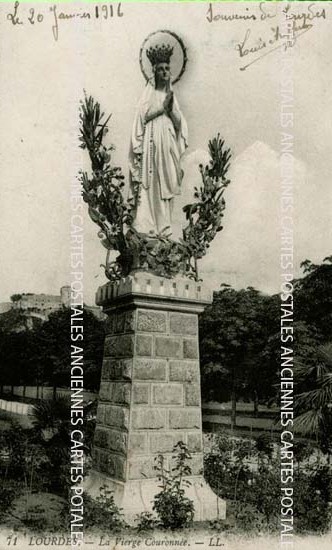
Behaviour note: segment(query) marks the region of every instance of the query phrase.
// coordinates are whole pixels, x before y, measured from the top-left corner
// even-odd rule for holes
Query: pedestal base
[[[116,481],[96,471],[91,471],[85,483],[85,489],[93,498],[97,497],[101,486],[107,485],[108,489],[113,491],[115,503],[122,511],[125,521],[130,525],[134,525],[138,515],[144,512],[152,512],[154,496],[161,491],[160,484],[157,478],[151,479],[129,480],[125,482]],[[218,519],[225,519],[226,515],[226,502],[218,497],[209,487],[202,476],[192,476],[188,478],[192,484],[186,490],[186,496],[193,501],[195,510],[194,521],[202,521]]]
[[[117,283],[109,283],[99,288],[96,301],[107,315],[104,355],[92,455],[93,470],[86,484],[87,491],[93,496],[98,496],[101,485],[106,484],[114,493],[115,502],[123,511],[127,522],[133,524],[136,516],[145,511],[152,511],[154,496],[160,492],[160,483],[156,477],[155,460],[159,453],[163,455],[166,469],[171,471],[174,466],[174,450],[180,441],[185,444],[191,456],[189,464],[192,484],[186,491],[187,496],[193,501],[195,509],[195,522],[225,517],[225,502],[219,499],[206,484],[202,475],[203,467],[203,453],[198,333],[198,316],[211,301],[210,292],[199,283],[185,279],[165,279],[139,270]]]

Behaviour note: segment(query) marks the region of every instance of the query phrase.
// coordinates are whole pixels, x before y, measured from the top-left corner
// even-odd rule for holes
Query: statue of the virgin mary
[[[135,201],[134,221],[133,226],[139,233],[154,236],[159,235],[170,236],[172,232],[171,226],[173,201],[175,196],[181,193],[182,172],[180,165],[180,159],[187,146],[188,132],[186,122],[181,112],[171,84],[170,59],[174,50],[169,44],[148,48],[146,54],[152,66],[153,77],[148,81],[139,103],[134,122],[132,132],[129,157],[131,195]]]

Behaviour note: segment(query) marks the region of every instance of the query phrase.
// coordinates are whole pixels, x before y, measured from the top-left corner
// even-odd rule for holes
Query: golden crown
[[[173,47],[167,44],[163,44],[160,46],[150,47],[146,52],[146,54],[148,58],[152,65],[156,65],[160,63],[169,63],[171,57],[173,53]]]

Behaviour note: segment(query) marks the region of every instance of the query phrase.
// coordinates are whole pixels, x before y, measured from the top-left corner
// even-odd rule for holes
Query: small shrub
[[[17,497],[23,489],[19,483],[12,482],[9,484],[4,483],[0,488],[0,520],[3,520],[6,514],[10,509],[15,497]]]
[[[332,515],[332,511],[328,504],[331,499],[329,481],[330,476],[328,466],[323,466],[313,470],[299,473],[295,476],[294,489],[294,511],[295,527],[297,531],[302,533],[315,532],[323,533],[329,531]]]
[[[269,437],[260,438],[255,441],[235,440],[221,434],[213,438],[210,451],[204,458],[204,472],[206,479],[218,496],[227,499],[228,516],[234,519],[235,527],[247,531],[273,531],[277,529],[280,522],[280,463],[279,453],[276,447],[272,448]],[[325,533],[329,528],[332,515],[332,510],[329,504],[331,500],[331,475],[327,466],[309,466],[313,450],[313,443],[297,443],[295,452],[296,466],[294,470],[294,502],[293,506],[294,514],[294,527],[298,533]]]
[[[275,460],[271,460],[268,465],[261,465],[257,473],[253,479],[254,482],[248,490],[247,502],[257,509],[262,518],[266,528],[270,530],[277,529],[279,525],[280,507],[280,500],[278,496],[280,492],[280,466],[279,462]]]
[[[263,530],[265,522],[264,517],[262,513],[258,511],[257,507],[251,504],[241,502],[237,501],[229,504],[229,513],[233,513],[235,518],[236,524],[237,529],[242,530],[247,533],[257,533]]]
[[[216,531],[219,533],[224,531],[225,532],[229,531],[234,527],[230,521],[229,520],[215,519],[216,520],[211,520],[209,523],[209,528],[214,531]]]
[[[194,515],[194,504],[185,494],[184,487],[189,487],[190,481],[185,477],[191,475],[191,469],[187,463],[191,456],[185,444],[180,441],[174,447],[172,452],[177,453],[171,457],[176,461],[174,467],[170,470],[165,469],[165,460],[163,455],[159,455],[156,459],[155,469],[161,482],[161,492],[154,496],[154,500],[153,509],[157,514],[163,527],[167,529],[176,529],[188,526],[192,523]]]
[[[121,511],[115,503],[113,493],[105,484],[100,489],[100,495],[95,499],[86,493],[84,493],[84,524],[85,528],[94,527],[98,527],[107,530],[115,531],[125,526],[125,523]]]
[[[141,514],[137,515],[136,519],[137,523],[137,528],[138,532],[142,532],[152,530],[158,527],[159,525],[159,521],[155,518],[151,512],[142,512]]]

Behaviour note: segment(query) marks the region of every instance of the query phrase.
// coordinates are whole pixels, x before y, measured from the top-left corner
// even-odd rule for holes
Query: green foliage
[[[206,309],[200,320],[200,338],[202,389],[203,398],[224,401],[232,400],[235,409],[236,400],[240,398],[253,400],[257,409],[258,403],[267,403],[278,402],[278,392],[280,364],[280,308],[282,304],[279,295],[267,296],[252,288],[237,290],[222,284],[222,289],[214,295],[213,304]],[[331,437],[331,410],[328,405],[332,398],[331,389],[331,369],[327,355],[331,355],[330,347],[332,336],[332,257],[327,257],[319,266],[308,261],[303,262],[304,276],[294,282],[294,340],[292,344],[294,355],[297,413],[302,418],[297,425],[307,433],[320,433],[319,440],[327,442]]]
[[[13,310],[0,316],[0,385],[39,385],[70,386],[70,341],[71,313],[69,308],[64,308],[51,314],[47,321],[35,325],[31,330],[27,330],[27,318],[18,310]],[[104,322],[97,319],[88,309],[84,308],[83,318],[84,336],[84,379],[85,389],[98,390],[103,355],[104,331]]]
[[[10,298],[12,302],[16,302],[20,300],[22,298],[22,294],[19,294],[18,293],[11,295],[11,297]]]
[[[100,228],[98,235],[104,247],[108,250],[116,250],[120,252],[120,256],[116,262],[109,262],[109,252],[107,256],[105,272],[109,279],[117,279],[121,274],[125,275],[129,272],[129,268],[133,261],[133,257],[127,240],[124,233],[124,226],[132,223],[132,203],[125,203],[121,190],[124,186],[124,177],[120,168],[111,166],[111,152],[115,147],[105,147],[102,140],[108,131],[107,124],[110,117],[105,120],[99,104],[91,96],[86,98],[81,102],[80,117],[80,148],[88,150],[92,169],[92,175],[89,179],[87,172],[80,173],[80,179],[83,189],[82,193],[84,201],[88,204],[90,217]]]
[[[331,341],[332,335],[332,256],[324,258],[322,264],[314,264],[309,260],[305,260],[301,265],[304,272],[304,276],[294,281],[294,300],[296,297],[296,307],[294,311],[295,320],[301,320],[309,325],[314,326],[321,334],[325,342]]]
[[[300,430],[306,434],[316,435],[321,450],[325,453],[332,455],[332,410],[331,406],[332,400],[332,344],[321,346],[316,349],[316,361],[312,363],[297,361],[295,366],[294,373],[298,389],[295,401],[295,410],[296,416],[294,424],[295,428]]]
[[[70,398],[62,396],[58,396],[52,400],[39,400],[33,409],[33,416],[34,428],[40,442],[49,461],[48,476],[49,488],[66,496],[70,487],[70,459],[71,437],[72,426],[70,419],[70,413],[71,405]],[[83,412],[83,423],[82,428],[84,435],[84,439],[82,449],[87,458],[90,454],[93,436],[95,421],[90,412],[95,408],[95,404],[84,405]]]
[[[228,520],[233,528],[243,530],[247,532],[272,531],[279,529],[280,521],[280,465],[279,457],[280,453],[278,445],[274,442],[272,451],[272,441],[262,443],[262,440],[247,440],[231,439],[227,436],[220,434],[211,438],[211,451],[204,456],[204,470],[205,478],[216,493],[221,497],[227,499]],[[328,529],[331,518],[331,510],[328,505],[331,498],[331,474],[328,466],[317,466],[317,462],[313,465],[309,462],[304,466],[304,462],[312,455],[312,445],[308,443],[303,443],[294,456],[295,460],[294,477],[294,514],[295,528],[297,532],[324,532]]]
[[[39,380],[55,386],[70,386],[70,363],[71,343],[69,338],[71,322],[71,311],[68,307],[53,313],[49,317],[49,319],[33,332],[32,337],[35,347],[35,363],[38,367],[39,371]],[[100,321],[88,310],[84,307],[83,314],[84,342],[84,368],[87,367],[87,375],[84,379],[85,389],[99,389],[100,374],[103,354],[104,330],[104,323]]]
[[[33,360],[35,353],[32,332],[27,330],[27,319],[17,311],[11,311],[0,316],[0,385],[17,385],[27,380],[33,382],[36,371],[36,366]]]
[[[234,525],[230,522],[228,518],[224,520],[219,518],[218,519],[212,520],[209,523],[209,528],[214,531],[216,531],[220,533],[224,531],[226,532],[232,530],[233,527],[234,529]]]
[[[328,466],[315,466],[310,470],[295,473],[294,488],[294,529],[299,533],[318,532],[323,533],[329,530],[332,517],[332,511],[328,504],[332,500],[331,483],[331,473]]]
[[[204,476],[214,491],[225,498],[236,501],[238,497],[242,500],[244,494],[247,492],[252,480],[252,474],[248,465],[248,461],[256,455],[254,443],[247,440],[239,440],[231,439],[227,436],[219,433],[217,437],[211,436],[210,438],[212,443],[210,452],[204,456]]]
[[[161,482],[161,491],[154,498],[153,509],[157,514],[161,524],[164,528],[172,530],[188,526],[192,523],[194,515],[194,507],[193,503],[189,498],[185,496],[185,487],[189,486],[190,482],[186,477],[191,475],[191,469],[187,462],[192,458],[185,444],[180,441],[174,446],[173,451],[174,455],[172,457],[174,465],[170,470],[165,467],[165,460],[164,456],[160,454],[156,459],[155,469],[157,473],[158,478]]]
[[[136,520],[137,524],[136,529],[137,527],[138,532],[142,532],[149,531],[155,529],[159,526],[159,522],[154,516],[151,512],[142,512],[141,514],[137,515]]]
[[[209,149],[211,160],[209,166],[200,165],[200,171],[202,179],[202,184],[200,188],[195,188],[194,198],[197,200],[192,204],[187,205],[183,209],[186,214],[186,218],[189,222],[183,233],[183,240],[188,248],[190,256],[196,260],[201,258],[205,255],[210,244],[217,233],[223,229],[221,223],[224,213],[225,207],[224,192],[231,181],[225,178],[229,168],[231,155],[230,149],[225,149],[225,144],[218,133],[218,137],[209,142]]]
[[[40,431],[49,430],[48,439],[55,433],[59,431],[69,434],[70,430],[70,398],[66,396],[58,396],[52,400],[40,400],[33,406],[33,421],[35,425]]]
[[[200,166],[202,181],[201,187],[195,189],[195,202],[183,208],[188,222],[183,232],[183,238],[176,242],[162,234],[152,238],[138,233],[133,227],[133,217],[135,206],[133,198],[126,202],[123,197],[124,177],[120,168],[111,166],[111,155],[114,146],[107,147],[103,144],[103,140],[108,131],[107,124],[110,117],[105,120],[99,104],[91,97],[85,97],[80,110],[80,147],[88,150],[91,162],[92,174],[90,178],[86,172],[80,173],[80,179],[83,189],[83,199],[87,203],[90,217],[100,227],[99,236],[104,247],[108,250],[106,259],[105,274],[112,281],[127,275],[132,269],[144,267],[163,277],[173,277],[180,273],[191,278],[198,279],[197,260],[203,257],[217,232],[222,229],[221,222],[225,208],[224,191],[230,182],[226,177],[229,166],[231,154],[219,136],[208,143],[211,160],[209,166]],[[115,261],[110,261],[110,250],[121,252]]]
[[[236,530],[241,532],[255,534],[259,533],[266,529],[266,525],[264,519],[264,515],[259,511],[255,505],[248,503],[240,501],[236,501],[229,504],[228,514],[233,516]]]
[[[22,490],[22,485],[19,483],[12,480],[10,482],[3,480],[0,486],[0,521],[4,520],[6,515],[10,509],[13,502],[15,498],[19,495]]]
[[[0,432],[0,447],[1,451],[0,458],[0,478],[8,480],[14,480],[23,483],[25,486],[35,490],[41,488],[46,482],[44,474],[44,468],[47,460],[41,444],[33,430],[25,430],[17,424],[13,423],[11,428]]]
[[[115,531],[126,526],[120,509],[115,505],[113,492],[108,489],[107,485],[100,486],[100,495],[95,499],[86,493],[84,493],[84,528],[97,527],[106,531]]]
[[[264,356],[265,351],[270,335],[279,330],[279,302],[278,297],[264,295],[251,287],[238,291],[225,285],[220,291],[214,293],[213,305],[207,307],[201,316],[199,329],[200,339],[202,393],[204,398],[225,401],[241,397],[264,402],[273,397],[276,393],[273,385],[276,380],[276,373],[275,366],[270,367]]]
[[[262,440],[257,441],[247,440],[230,440],[228,436],[220,435],[213,439],[211,450],[204,458],[204,471],[206,479],[217,494],[229,500],[231,509],[236,521],[236,527],[243,529],[256,531],[261,529],[262,525],[271,529],[277,527],[277,520],[280,509],[280,503],[278,498],[280,470],[278,462],[271,458],[271,443],[262,445]],[[255,463],[257,468],[252,468]]]

